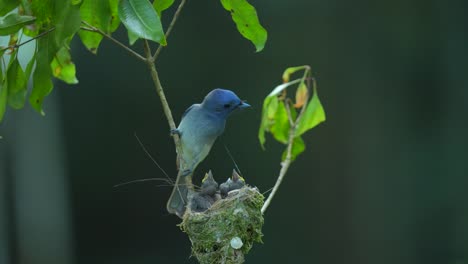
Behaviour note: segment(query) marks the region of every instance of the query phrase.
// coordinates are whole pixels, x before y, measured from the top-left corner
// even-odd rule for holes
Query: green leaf
[[[161,16],[162,12],[170,7],[171,7],[174,2],[174,0],[154,0],[153,5],[153,7],[159,16],[160,18]]]
[[[264,149],[264,145],[266,140],[265,137],[265,132],[270,130],[269,129],[269,128],[273,122],[277,107],[278,103],[278,98],[275,96],[267,96],[264,101],[262,109],[262,117],[258,135],[260,143],[263,149]]]
[[[291,82],[277,86],[264,100],[262,111],[262,118],[259,130],[258,137],[261,145],[264,150],[264,145],[266,141],[265,132],[270,131],[271,127],[275,121],[275,117],[278,106],[278,97],[277,99],[278,94],[289,86],[295,84],[301,80],[296,80]]]
[[[290,125],[289,122],[286,108],[283,102],[280,102],[278,105],[277,110],[275,114],[275,118],[273,124],[271,125],[270,132],[274,137],[276,140],[280,142],[285,144],[288,142]]]
[[[301,119],[300,120],[296,130],[295,136],[300,136],[305,132],[311,129],[320,123],[326,120],[325,112],[321,103],[318,96],[316,89],[314,87],[314,94],[312,98],[308,104],[306,109]]]
[[[267,32],[260,23],[255,8],[246,1],[248,0],[220,0],[224,8],[231,13],[232,18],[236,25],[238,30],[243,37],[251,41],[255,46],[257,52],[262,51],[264,47],[267,40]]]
[[[57,78],[60,79],[69,84],[76,84],[79,82],[76,78],[76,71],[75,64],[71,61],[71,57],[70,53],[68,49],[63,46],[56,54],[53,59],[51,63],[51,67],[53,75]]]
[[[277,96],[271,96],[268,104],[266,110],[268,120],[274,120],[275,118],[276,113],[278,108],[279,100]]]
[[[310,66],[298,66],[294,67],[290,67],[285,70],[282,76],[283,81],[284,83],[289,82],[290,76],[291,75],[296,72],[302,70],[303,70],[309,67]]]
[[[296,137],[293,142],[291,152],[291,161],[294,161],[298,155],[305,151],[305,143],[301,137]],[[282,161],[285,161],[287,154],[287,149],[283,152],[282,157]]]
[[[60,0],[55,2],[55,11],[54,15],[55,33],[55,41],[57,46],[60,47],[65,44],[68,44],[75,33],[79,30],[81,23],[81,19],[80,14],[79,5],[73,5],[70,0]]]
[[[118,8],[119,0],[108,0],[109,2],[110,13],[111,15],[110,20],[108,24],[108,29],[103,29],[105,32],[112,33],[116,31],[119,26],[121,21],[120,21],[118,12]]]
[[[99,29],[108,34],[114,32],[118,27],[120,23],[120,20],[118,16],[118,0],[84,0],[84,1],[80,8],[81,19],[91,25]],[[79,31],[79,35],[85,47],[93,53],[96,53],[103,36],[99,33],[82,30]]]
[[[35,18],[30,16],[21,16],[16,13],[11,13],[4,17],[0,17],[0,36],[4,36],[9,35],[15,33],[20,30],[23,26],[33,23],[35,20]]]
[[[9,89],[8,96],[8,103],[12,108],[17,109],[21,109],[24,105],[26,97],[27,89],[27,78],[25,73],[19,64],[17,56],[15,56],[10,59],[12,60],[8,68],[7,73],[8,91]]]
[[[38,25],[40,24],[38,19],[36,19],[35,23],[23,27],[22,33],[27,36],[32,37],[33,37],[37,36],[39,29]],[[21,5],[22,15],[26,15],[33,16],[32,1],[28,0],[20,0]],[[37,14],[33,15],[37,18]]]
[[[19,5],[19,2],[16,0],[0,0],[0,16],[4,16],[5,15],[14,9]]]
[[[42,115],[46,115],[42,109],[43,99],[51,92],[53,88],[53,84],[51,80],[51,75],[52,75],[50,63],[57,50],[54,41],[53,34],[49,33],[49,34],[39,39],[38,40],[38,50],[36,54],[36,66],[35,70],[33,74],[33,88],[30,96],[29,101],[32,107]]]
[[[139,38],[136,34],[131,31],[128,31],[128,36],[130,45],[133,45]]]
[[[32,13],[31,4],[32,6],[31,2],[33,1],[27,0],[19,0],[20,4],[21,4],[21,8],[24,13],[24,14],[29,15],[33,14]],[[7,0],[7,1],[11,1],[11,0]],[[13,1],[17,1],[15,0],[13,0]],[[0,0],[1,1],[3,0]]]
[[[296,80],[282,84],[274,88],[273,90],[264,100],[262,111],[262,117],[261,124],[259,130],[258,136],[260,143],[263,149],[266,141],[265,132],[270,131],[271,127],[275,121],[277,109],[279,104],[277,96],[285,89],[290,86],[300,82],[301,78]]]
[[[159,43],[164,46],[167,44],[160,19],[158,15],[148,0],[121,0],[118,7],[120,19],[127,29],[140,38],[151,40]]]
[[[38,32],[49,27],[49,25],[54,19],[54,0],[31,0],[30,5],[31,13],[37,18],[36,23],[35,23],[37,27],[33,32]],[[28,6],[28,1],[23,1],[23,6]]]

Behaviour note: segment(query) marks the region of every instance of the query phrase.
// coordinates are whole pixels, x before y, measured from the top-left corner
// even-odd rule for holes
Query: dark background
[[[228,146],[248,182],[264,192],[272,187],[280,168],[279,162],[283,147],[268,136],[266,152],[261,150],[257,137],[263,99],[281,80],[281,74],[286,67],[307,64],[311,65],[328,120],[305,135],[307,149],[292,166],[281,188],[265,215],[264,244],[256,244],[247,258],[247,263],[410,264],[468,264],[468,149],[468,105],[468,15],[468,2],[462,0],[440,1],[405,0],[383,1],[252,1],[269,36],[265,50],[255,54],[253,45],[239,35],[228,14],[217,1],[189,1],[156,65],[177,123],[185,108],[199,101],[216,86],[231,89],[253,106],[250,110],[234,115],[229,121],[225,132],[197,172],[199,176],[211,168],[219,182],[230,175],[233,165],[223,146]],[[80,84],[70,87],[58,81],[52,96],[45,101],[46,117],[41,117],[30,109],[8,113],[1,127],[0,160],[0,263],[90,264],[95,263],[196,263],[190,256],[190,242],[177,226],[179,219],[166,213],[165,205],[171,189],[162,182],[144,182],[117,188],[112,185],[132,180],[164,176],[142,150],[134,136],[134,132],[170,176],[176,176],[175,152],[167,123],[146,66],[105,39],[96,57],[87,52],[79,41],[72,43]],[[163,16],[163,25],[167,25],[175,6]],[[127,41],[122,25],[115,38]],[[141,51],[140,41],[134,48]]]

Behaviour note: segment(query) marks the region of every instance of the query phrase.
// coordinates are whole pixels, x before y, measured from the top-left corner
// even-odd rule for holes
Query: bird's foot
[[[172,129],[171,128],[170,133],[171,136],[176,135],[181,136],[181,134],[179,130],[177,129]]]
[[[193,172],[191,171],[193,170],[187,169],[181,172],[181,176],[184,177],[189,175]]]

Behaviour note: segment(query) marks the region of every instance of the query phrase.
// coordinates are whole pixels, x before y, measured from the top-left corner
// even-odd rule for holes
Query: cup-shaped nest
[[[189,209],[186,212],[180,225],[181,229],[188,234],[192,244],[192,253],[198,260],[201,264],[210,263],[221,263],[232,264],[244,262],[244,257],[252,247],[254,242],[262,242],[262,228],[264,221],[261,210],[264,200],[263,195],[255,188],[247,186],[230,192],[226,198],[218,200],[207,210],[203,212],[194,212]]]

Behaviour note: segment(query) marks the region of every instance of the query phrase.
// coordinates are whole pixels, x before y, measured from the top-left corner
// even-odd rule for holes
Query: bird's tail
[[[167,203],[167,209],[170,214],[175,214],[181,218],[185,212],[188,198],[187,199],[188,191],[188,179],[190,179],[191,175],[184,175],[180,170],[177,177],[176,182],[170,197]]]

